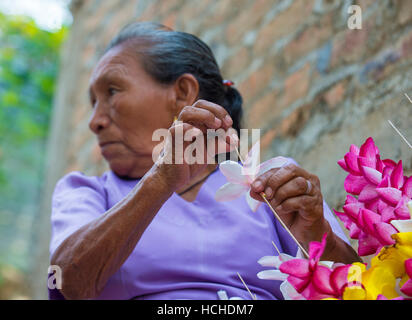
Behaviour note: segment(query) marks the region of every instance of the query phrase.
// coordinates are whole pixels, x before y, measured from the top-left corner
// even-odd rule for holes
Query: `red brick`
[[[305,105],[293,111],[290,115],[283,119],[279,127],[280,133],[283,136],[290,136],[295,137],[302,129],[309,119],[310,117],[312,105],[311,104]]]
[[[378,49],[379,51],[386,41],[384,29],[380,28],[377,28],[376,23],[379,14],[377,13],[369,17],[367,21],[363,21],[362,29],[356,30],[345,29],[335,36],[332,52],[331,61],[331,68],[334,68],[339,65],[346,63],[350,63],[363,61],[366,58],[375,54]],[[374,41],[367,41],[372,37]]]
[[[340,82],[334,86],[325,93],[323,97],[325,101],[330,109],[334,109],[339,103],[343,101],[346,90],[346,86],[345,82]]]
[[[331,14],[322,17],[319,23],[306,29],[295,39],[285,47],[284,52],[284,56],[286,64],[291,64],[299,58],[310,52],[320,46],[326,40],[333,35],[333,15]]]
[[[288,77],[285,81],[284,92],[281,103],[282,106],[289,106],[292,102],[304,97],[307,93],[309,88],[310,82],[310,75],[311,67],[308,62],[305,66]]]
[[[292,5],[287,9],[283,12],[276,16],[273,20],[260,30],[259,34],[254,47],[254,51],[258,54],[262,54],[266,50],[272,46],[278,39],[286,35],[291,33],[298,28],[301,23],[306,20],[309,15],[312,11],[314,0],[307,0],[303,1],[294,1]]]
[[[234,55],[227,59],[221,68],[225,78],[232,78],[238,74],[243,70],[250,64],[252,60],[250,55],[249,53],[249,49],[245,47],[242,47],[241,49],[237,51]]]
[[[175,29],[176,25],[177,13],[175,12],[169,14],[163,19],[162,24],[172,29]]]
[[[154,17],[158,16],[158,4],[157,2],[153,2],[148,6],[142,14],[138,17],[139,21],[144,21],[153,20],[154,18]]]
[[[252,99],[263,90],[267,87],[270,81],[273,77],[275,73],[275,66],[271,63],[265,63],[262,67],[255,71],[245,80],[241,83],[238,87],[244,98],[246,103]]]
[[[412,1],[408,0],[397,0],[396,2],[398,9],[398,23],[401,25],[405,25],[410,22],[412,21]]]
[[[278,136],[278,131],[280,131],[276,128],[272,128],[274,129],[270,129],[265,133],[264,133],[260,140],[260,145],[262,152],[262,153],[269,148],[274,139]]]
[[[245,118],[247,122],[247,127],[252,128],[263,128],[269,119],[275,119],[283,110],[278,107],[277,103],[279,92],[277,91],[271,91],[265,95],[253,104],[250,109],[249,109]]]
[[[407,58],[411,56],[412,54],[412,32],[408,32],[410,33],[403,37],[402,36],[401,43],[401,54],[403,58]]]
[[[251,7],[247,8],[246,6],[241,10],[239,15],[232,21],[229,24],[226,30],[226,38],[229,44],[232,45],[237,44],[247,32],[254,29],[259,25],[268,9],[273,5],[273,1],[263,0],[256,0]]]
[[[213,0],[204,0],[200,1],[191,1],[187,2],[180,8],[179,9],[179,16],[183,17],[183,23],[184,21],[185,20],[200,20],[204,18],[206,19],[211,15],[205,15],[205,14],[211,5],[212,7],[214,2]]]
[[[222,24],[226,21],[230,21],[232,16],[235,12],[234,13],[233,2],[231,1],[218,1],[213,8],[213,14],[208,16],[207,19],[204,19],[201,24],[201,28],[204,29],[212,28]]]

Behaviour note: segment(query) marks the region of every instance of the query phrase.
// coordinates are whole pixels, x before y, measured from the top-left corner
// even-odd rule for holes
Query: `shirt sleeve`
[[[69,236],[86,224],[103,214],[107,209],[105,191],[99,177],[90,177],[86,176],[80,172],[73,172],[63,177],[56,185],[52,198],[51,226],[50,255],[52,255],[62,242]]]

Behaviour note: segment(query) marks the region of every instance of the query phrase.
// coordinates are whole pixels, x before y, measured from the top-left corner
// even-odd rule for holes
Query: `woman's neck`
[[[178,194],[184,199],[187,201],[191,202],[195,200],[198,193],[200,189],[203,184],[207,179],[208,176],[217,169],[218,165],[216,164],[209,164],[204,170],[204,171],[200,173],[194,178],[186,184],[184,185],[178,190],[175,192]]]

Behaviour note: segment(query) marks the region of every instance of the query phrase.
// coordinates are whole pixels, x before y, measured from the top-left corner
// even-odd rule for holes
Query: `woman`
[[[281,299],[279,287],[270,282],[258,279],[256,275],[260,270],[257,260],[262,256],[273,254],[272,240],[284,252],[295,255],[297,248],[266,206],[261,206],[255,214],[251,212],[243,198],[224,203],[214,201],[215,191],[227,181],[215,164],[171,164],[165,161],[153,162],[152,153],[159,142],[152,139],[153,133],[160,128],[168,128],[172,139],[178,130],[205,133],[207,129],[240,130],[242,98],[236,89],[224,82],[212,53],[208,46],[193,35],[173,31],[161,25],[150,23],[135,23],[125,28],[111,43],[94,70],[90,82],[90,96],[93,112],[89,127],[96,135],[103,155],[111,169],[100,177],[89,177],[75,171],[60,179],[53,196],[51,255],[51,264],[59,266],[62,271],[62,287],[60,291],[66,299],[216,299],[218,290],[225,290],[229,295],[248,299],[248,294],[236,275],[238,271],[259,299]],[[323,201],[318,178],[298,166],[292,161],[282,168],[270,170],[257,178],[251,187],[251,197],[262,202],[259,194],[264,191],[272,205],[303,246],[307,248],[310,241],[319,241],[324,233],[328,232],[327,245],[323,259],[349,263],[360,260],[347,242],[335,219]],[[160,159],[172,155],[175,148],[172,140],[167,140]],[[234,150],[229,140],[225,151]]]

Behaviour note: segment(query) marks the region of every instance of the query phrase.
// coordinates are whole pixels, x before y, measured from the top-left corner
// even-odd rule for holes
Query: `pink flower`
[[[260,145],[258,141],[249,152],[247,157],[245,158],[243,166],[234,161],[225,161],[221,163],[219,167],[224,176],[226,177],[229,182],[219,188],[215,194],[215,201],[231,201],[243,195],[246,195],[246,200],[251,210],[255,212],[259,206],[261,202],[254,199],[250,196],[251,185],[256,177],[273,168],[281,167],[289,162],[287,158],[281,157],[273,158],[259,165],[259,157]]]
[[[412,197],[412,177],[405,177],[403,173],[402,160],[397,163],[389,159],[381,160],[378,149],[372,138],[368,138],[360,148],[354,145],[351,146],[349,152],[338,163],[343,169],[349,173],[344,183],[345,190],[352,195],[347,196],[342,212],[334,212],[342,220],[345,226],[350,232],[350,237],[359,240],[358,254],[361,256],[377,253],[383,246],[395,244],[390,235],[399,232],[390,222],[394,220],[410,219],[407,203]]]
[[[288,275],[287,280],[294,288],[294,289],[306,299],[315,300],[327,298],[340,298],[344,289],[347,285],[348,273],[350,265],[338,265],[333,269],[332,269],[319,260],[324,251],[326,244],[326,238],[327,234],[325,234],[322,239],[322,243],[316,242],[311,242],[309,246],[309,259],[293,259],[285,261],[279,266],[279,270],[283,273]]]
[[[406,272],[409,277],[409,278],[403,285],[400,290],[401,290],[401,292],[410,297],[412,297],[412,258],[405,261],[405,268]]]

